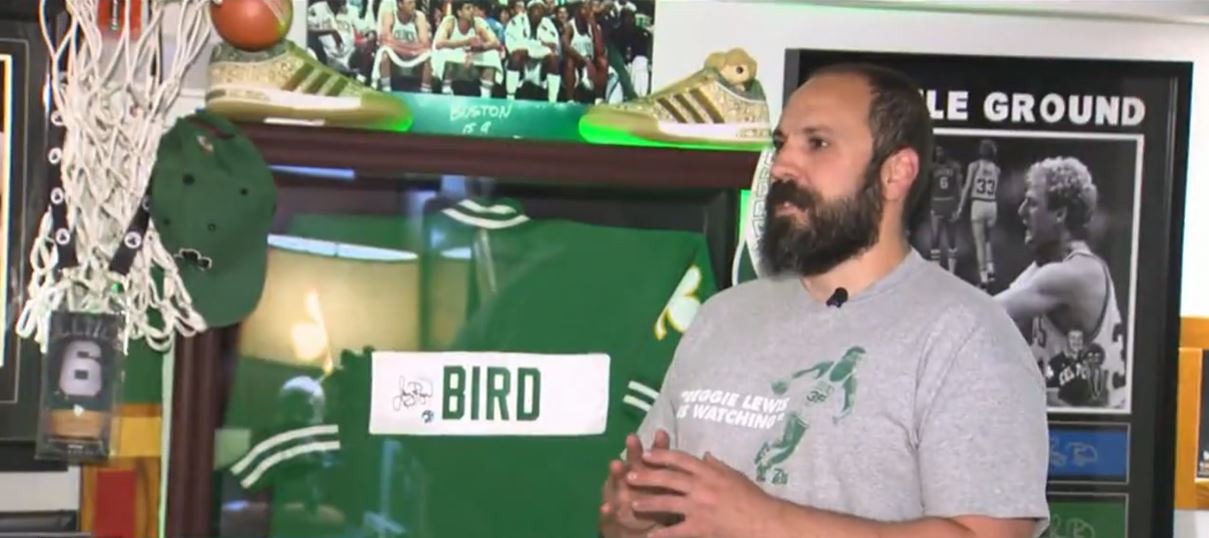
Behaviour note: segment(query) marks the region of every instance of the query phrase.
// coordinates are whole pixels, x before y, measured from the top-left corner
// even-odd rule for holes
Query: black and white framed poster
[[[0,287],[4,299],[0,314],[3,324],[0,333],[0,441],[33,443],[37,429],[39,392],[37,387],[40,352],[37,343],[16,335],[16,323],[22,309],[25,290],[30,278],[29,253],[47,197],[46,122],[43,100],[48,60],[47,50],[37,20],[14,19],[0,20],[0,120],[0,227],[4,240],[0,255],[4,262],[4,271],[0,275]]]
[[[931,187],[922,212],[911,228],[911,241],[920,254],[994,297],[1018,324],[1046,380],[1050,425],[1050,491],[1065,501],[1051,505],[1062,529],[1126,520],[1128,528],[1104,534],[1142,537],[1171,535],[1172,487],[1178,333],[1178,307],[1191,74],[1191,63],[811,50],[789,50],[786,59],[786,99],[817,67],[840,62],[870,62],[902,70],[920,86],[934,121],[936,145],[926,179]],[[1078,510],[1071,509],[1070,498],[1078,498]],[[1095,513],[1097,522],[1079,520]]]

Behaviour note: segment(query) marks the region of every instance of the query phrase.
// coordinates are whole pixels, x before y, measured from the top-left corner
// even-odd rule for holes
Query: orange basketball
[[[257,51],[266,49],[278,43],[286,36],[292,21],[293,8],[291,0],[211,0],[210,12],[212,22],[219,36],[236,48],[249,51]]]

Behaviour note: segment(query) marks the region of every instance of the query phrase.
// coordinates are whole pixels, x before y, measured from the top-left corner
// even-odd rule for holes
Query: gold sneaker
[[[262,121],[267,119],[298,120],[329,125],[375,127],[404,131],[409,130],[415,118],[405,102],[389,94],[371,89],[357,81],[321,63],[296,44],[286,40],[265,51],[251,52],[239,50],[223,42],[214,48],[208,67],[209,83],[205,100],[207,110],[233,120]]]
[[[657,142],[708,147],[759,150],[766,146],[771,136],[769,111],[762,87],[756,77],[757,63],[745,50],[737,49],[710,54],[701,70],[645,97],[613,105],[595,105],[580,119],[579,133],[590,142],[606,144],[645,143]]]

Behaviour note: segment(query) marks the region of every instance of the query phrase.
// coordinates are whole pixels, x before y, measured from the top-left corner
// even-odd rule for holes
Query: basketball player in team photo
[[[366,16],[363,9],[349,5],[348,0],[316,0],[308,4],[306,16],[308,47],[319,61],[345,75],[363,83],[368,83],[373,69],[373,61],[378,49],[377,33],[374,18]]]
[[[433,70],[442,81],[443,94],[452,95],[454,82],[463,81],[477,82],[480,97],[491,97],[503,65],[501,55],[504,48],[498,37],[483,18],[476,16],[475,2],[457,1],[452,4],[454,13],[444,17],[437,27],[433,41]]]
[[[1136,264],[1136,187],[1139,180],[1140,142],[1128,135],[1104,139],[1083,139],[1022,132],[987,137],[985,131],[962,136],[939,135],[932,165],[931,219],[913,232],[913,242],[920,252],[996,298],[1030,342],[1039,368],[1046,378],[1050,410],[1068,412],[1128,412],[1130,407],[1131,351],[1131,285]],[[950,184],[954,176],[960,177],[960,186]]]
[[[655,0],[517,0],[504,3],[497,0],[305,0],[308,52],[324,64],[375,89],[393,92],[408,92],[585,104],[615,103],[650,95]]]
[[[979,159],[969,164],[959,204],[963,209],[967,201],[970,201],[969,211],[971,227],[979,271],[979,285],[986,289],[995,277],[993,258],[993,251],[990,240],[990,233],[994,229],[997,218],[997,195],[1001,172],[996,160],[997,147],[992,140],[984,139],[979,142]]]
[[[419,90],[425,93],[432,92],[432,66],[429,60],[432,51],[431,26],[423,11],[417,8],[417,0],[388,0],[378,14],[378,31],[380,45],[375,58],[373,79],[379,89],[389,91],[394,89],[396,79],[406,77],[419,82]]]
[[[943,145],[937,144],[934,150],[934,157],[931,170],[932,192],[930,207],[931,240],[930,247],[930,260],[940,263],[951,272],[956,272],[957,254],[957,228],[960,215],[959,193],[962,192],[962,168],[959,162],[947,155]]]

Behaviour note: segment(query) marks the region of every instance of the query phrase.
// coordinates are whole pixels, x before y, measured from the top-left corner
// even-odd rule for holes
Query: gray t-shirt
[[[812,298],[796,277],[768,277],[738,285],[715,296],[703,306],[680,344],[660,395],[638,431],[647,447],[659,427],[671,434],[673,448],[701,457],[707,450],[757,482],[767,493],[803,505],[880,521],[906,521],[928,516],[947,517],[962,515],[1038,518],[1037,534],[1049,523],[1045,490],[1049,453],[1044,382],[1027,344],[1005,312],[992,298],[912,252],[888,275],[837,308]]]

